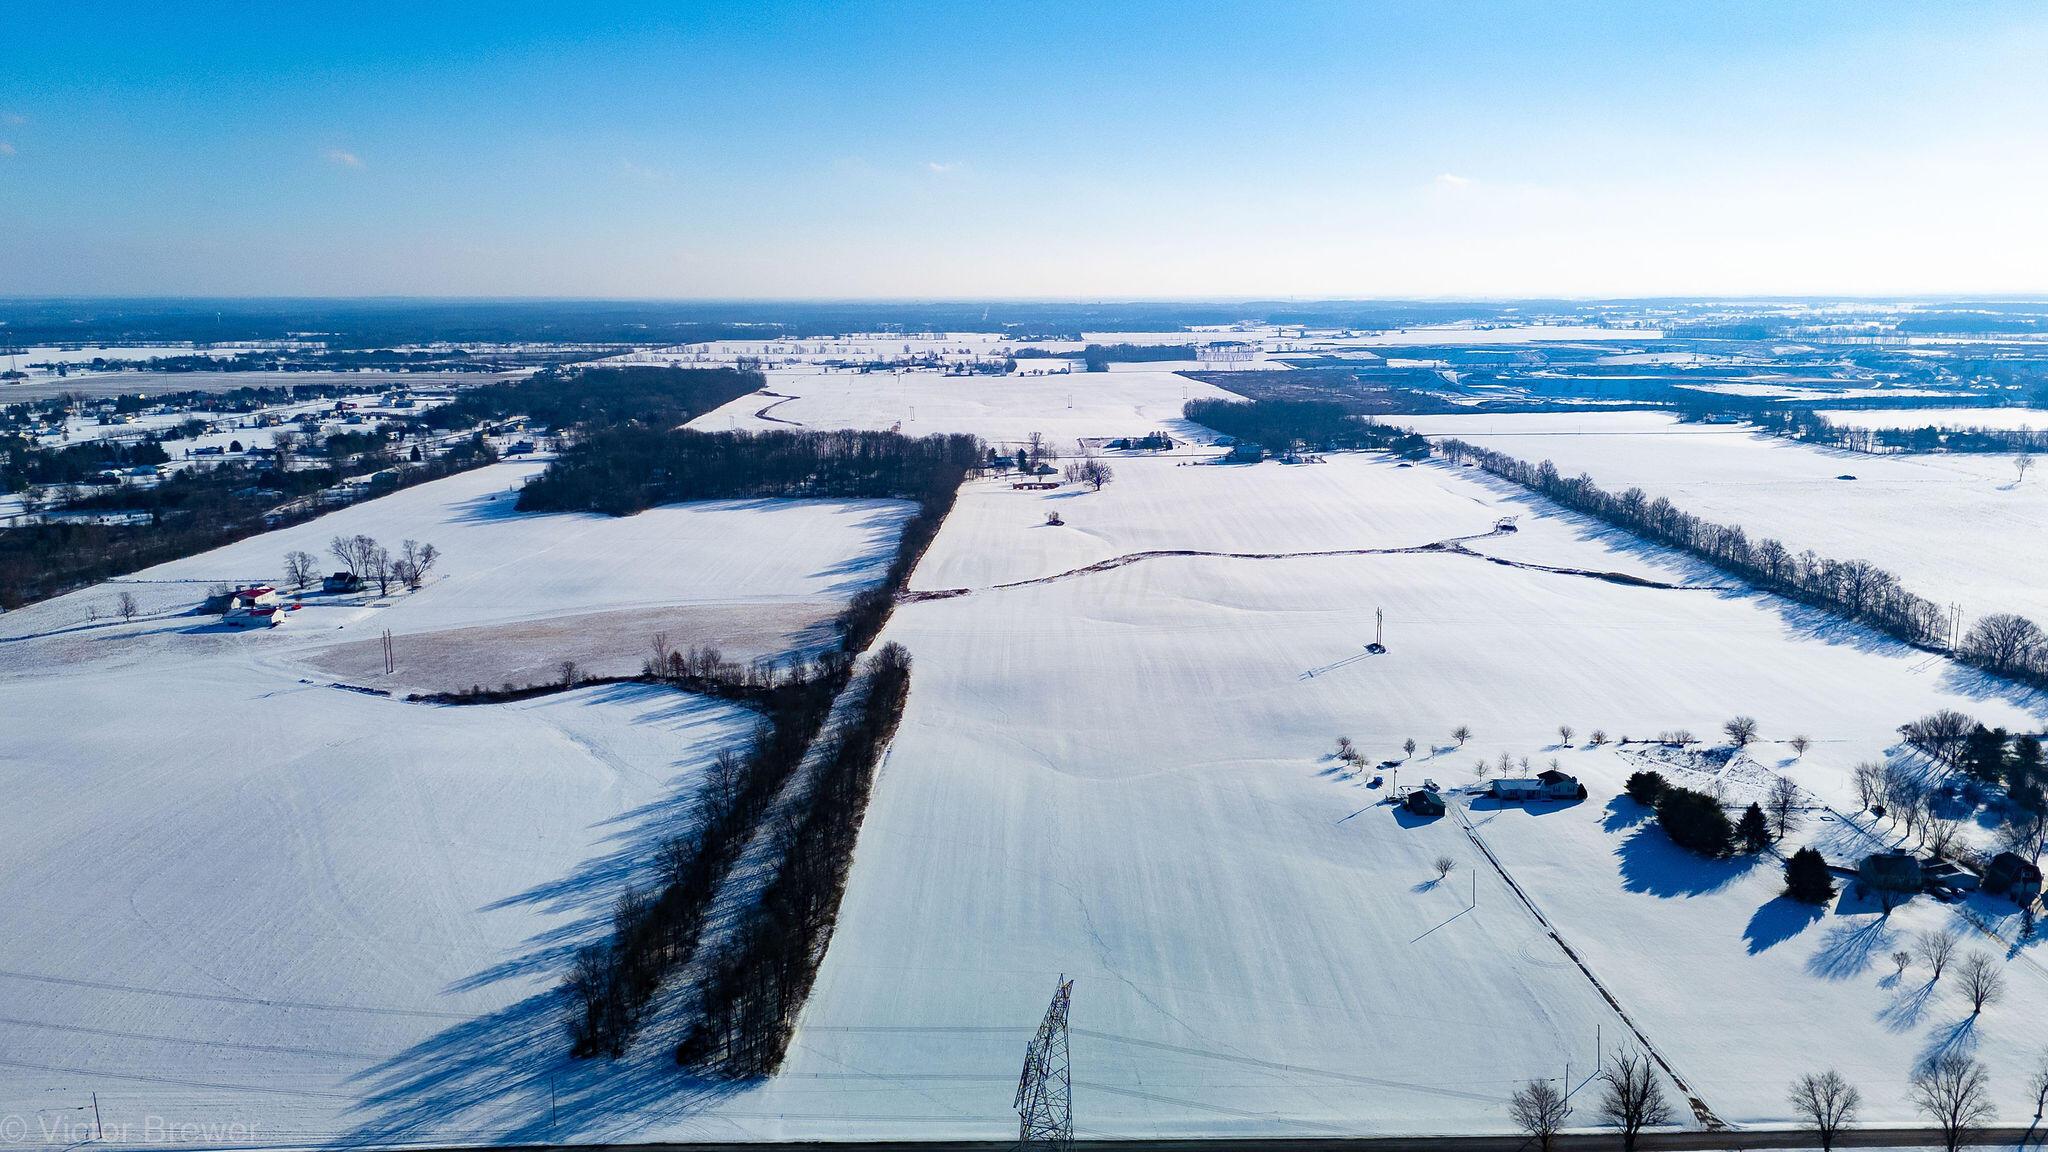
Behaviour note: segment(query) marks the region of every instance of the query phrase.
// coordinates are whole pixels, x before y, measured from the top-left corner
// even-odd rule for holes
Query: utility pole
[[[95,1116],[95,1140],[104,1140],[102,1120],[95,1090],[92,1094],[92,1100]]]

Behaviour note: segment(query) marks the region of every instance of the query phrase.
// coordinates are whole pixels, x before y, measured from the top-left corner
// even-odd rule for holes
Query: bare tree
[[[1082,462],[1079,479],[1090,486],[1092,490],[1098,491],[1115,477],[1111,465],[1091,455]]]
[[[1336,754],[1339,759],[1347,761],[1351,760],[1355,754],[1354,744],[1350,737],[1341,735],[1336,739]]]
[[[1723,731],[1738,748],[1745,747],[1757,738],[1758,726],[1756,719],[1748,716],[1739,715],[1732,718],[1723,725]]]
[[[1775,777],[1768,790],[1765,806],[1770,816],[1775,837],[1781,841],[1796,827],[1799,816],[1798,808],[1801,790],[1785,776]]]
[[[1964,740],[1976,724],[1970,717],[1951,709],[1942,709],[1902,726],[1899,730],[1906,742],[1943,766],[1952,766]],[[2034,631],[2022,640],[2023,629],[2016,629],[2009,633],[1998,629],[1993,623],[1997,617],[1984,617],[1972,630],[1971,637],[1977,637],[1981,629],[1994,628],[2005,641],[2014,645],[2010,659],[2016,660],[2019,653],[2029,650],[2039,637],[2039,629],[2020,618],[2014,618]],[[1975,654],[1980,661],[1991,665],[1994,671],[2002,670],[2001,657],[1986,651]],[[1970,655],[1974,640],[1966,638],[1963,648]]]
[[[1475,777],[1480,780],[1485,780],[1492,770],[1492,764],[1483,758],[1478,758],[1475,763]]]
[[[1799,734],[1792,737],[1789,743],[1796,755],[1802,757],[1812,744],[1810,738],[1803,734]]]
[[[1589,743],[1596,747],[1603,745],[1607,739],[1607,735],[1602,729],[1596,728],[1589,735]]]
[[[1794,1081],[1789,1094],[1789,1099],[1797,1114],[1807,1120],[1816,1133],[1823,1152],[1830,1152],[1837,1136],[1843,1128],[1854,1121],[1861,1102],[1860,1091],[1832,1070],[1817,1074],[1809,1073]]]
[[[1894,978],[1902,978],[1905,971],[1911,962],[1912,958],[1911,954],[1903,949],[1890,954],[1895,966]]]
[[[376,581],[380,597],[387,594],[394,575],[394,565],[390,552],[381,546],[373,544],[365,564],[365,574]]]
[[[1413,738],[1409,738],[1404,741],[1403,747],[1405,756],[1412,757],[1416,749],[1417,743]]]
[[[317,559],[310,553],[299,549],[286,554],[285,561],[286,577],[295,590],[302,589],[315,578]]]
[[[2005,980],[1995,960],[1988,954],[1974,951],[1960,963],[1959,973],[1965,995],[1971,1000],[1974,1015],[1980,1015],[1985,1006],[2003,998]]]
[[[410,589],[415,590],[421,587],[439,558],[439,552],[431,543],[423,544],[411,539],[403,541],[401,554],[393,562],[393,575]]]
[[[1930,854],[1939,857],[1949,857],[1961,830],[1961,821],[1951,818],[1935,816],[1931,813],[1922,820],[1924,829],[1923,842]]]
[[[1468,741],[1472,734],[1469,726],[1462,724],[1453,729],[1451,735],[1460,748]]]
[[[1457,863],[1455,859],[1447,855],[1439,855],[1434,861],[1434,866],[1438,880],[1441,881],[1447,877],[1449,873],[1455,869]]]
[[[2029,1082],[2029,1091],[2036,1099],[2036,1108],[2034,1119],[2037,1123],[2043,1118],[2044,1110],[2048,1110],[2048,1052],[2044,1052]]]
[[[272,445],[273,454],[272,458],[273,466],[280,476],[289,472],[299,453],[302,438],[296,433],[281,429],[273,434]]]
[[[1995,1116],[1995,1107],[1989,1098],[1987,1073],[1980,1063],[1959,1052],[1950,1052],[1919,1070],[1912,1078],[1909,1096],[1916,1107],[1933,1121],[1941,1132],[1946,1152],[1956,1152],[1973,1131]]]
[[[1537,1141],[1539,1152],[1550,1152],[1554,1138],[1572,1112],[1570,1104],[1556,1086],[1545,1080],[1531,1080],[1513,1092],[1510,1099],[1510,1117],[1518,1127]]]
[[[1885,803],[1885,779],[1882,765],[1867,761],[1858,764],[1854,770],[1854,779],[1860,804],[1866,811]]]
[[[139,606],[132,592],[123,590],[117,598],[116,609],[124,622],[132,621],[139,611]]]
[[[1557,731],[1560,739],[1560,746],[1569,746],[1574,730],[1572,726],[1568,724],[1558,725]]]
[[[1604,1087],[1599,1106],[1601,1118],[1622,1131],[1624,1152],[1634,1152],[1638,1136],[1643,1128],[1670,1123],[1672,1112],[1651,1060],[1641,1051],[1627,1050],[1618,1053],[1599,1075]]]
[[[578,673],[577,661],[565,659],[558,664],[558,682],[564,687],[573,687],[577,683]]]
[[[347,569],[350,573],[360,578],[369,579],[374,576],[373,565],[377,556],[382,550],[373,537],[359,534],[351,537],[336,536],[330,541],[329,550]]]
[[[2017,482],[2024,482],[2025,475],[2033,466],[2035,462],[2034,456],[2029,453],[2022,452],[2015,456],[2013,461],[2017,474]]]
[[[1929,965],[1931,972],[1931,982],[1938,982],[1945,968],[1953,957],[1960,941],[1958,935],[1953,930],[1939,929],[1920,932],[1915,938],[1915,947],[1919,958]]]

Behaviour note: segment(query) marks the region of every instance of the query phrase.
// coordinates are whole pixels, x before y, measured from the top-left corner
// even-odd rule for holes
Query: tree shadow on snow
[[[1876,1014],[1876,1019],[1891,1032],[1903,1033],[1917,1026],[1935,992],[1935,983],[1930,980],[1900,992]],[[1897,981],[1896,976],[1887,976],[1891,980]]]
[[[1823,906],[1811,904],[1781,895],[1761,905],[1752,916],[1745,929],[1744,936],[1749,954],[1759,954],[1800,934],[1820,920],[1825,910]]]
[[[1609,800],[1605,807],[1606,814],[1602,825],[1603,831],[1615,833],[1640,825],[1654,815],[1653,809],[1629,799],[1625,794],[1618,794]]]
[[[1967,1016],[1948,1026],[1935,1028],[1930,1034],[1928,1042],[1913,1066],[1916,1072],[1928,1070],[1945,1057],[1951,1055],[1970,1056],[1979,1045],[1976,1030],[1977,1016]]]
[[[1896,950],[1899,934],[1881,917],[1861,922],[1839,921],[1822,933],[1818,948],[1805,964],[1809,974],[1836,981],[1850,979],[1868,970],[1875,959]]]
[[[517,954],[453,984],[449,992],[475,991],[513,979],[546,986],[507,1007],[446,1028],[351,1078],[360,1095],[351,1114],[352,1128],[329,1146],[338,1149],[422,1141],[474,1143],[603,1143],[664,1120],[684,1119],[747,1085],[702,1080],[678,1067],[660,1013],[652,1014],[633,1050],[623,1060],[575,1060],[568,1057],[567,1002],[557,985],[579,947],[604,937],[615,898],[629,885],[655,883],[655,854],[662,841],[695,823],[696,773],[680,773],[658,798],[599,823],[600,849],[565,875],[492,903],[482,910],[535,907],[559,922],[523,942]],[[708,706],[702,697],[682,697],[675,710],[679,719]]]
[[[1615,849],[1625,890],[1668,898],[1701,896],[1720,891],[1748,874],[1758,864],[1755,855],[1717,859],[1705,857],[1676,845],[1660,827],[1644,823]]]

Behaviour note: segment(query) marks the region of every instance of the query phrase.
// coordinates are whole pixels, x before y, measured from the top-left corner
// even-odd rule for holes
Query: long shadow
[[[1629,799],[1625,794],[1618,794],[1609,800],[1605,807],[1607,813],[1602,822],[1603,831],[1617,833],[1637,826],[1654,816],[1654,809]]]
[[[1781,895],[1758,907],[1745,928],[1744,935],[1749,955],[1759,954],[1802,933],[1824,915],[1824,907],[1797,900]]]
[[[693,1078],[668,1058],[661,1044],[643,1045],[644,1053],[621,1060],[575,1060],[568,1057],[560,996],[551,990],[445,1030],[354,1076],[353,1081],[362,1091],[350,1129],[327,1145],[334,1149],[385,1146],[433,1139],[523,1144],[608,1142],[662,1120],[683,1118],[746,1086]]]
[[[352,1082],[362,1093],[351,1115],[351,1129],[330,1144],[339,1149],[442,1138],[444,1142],[603,1143],[666,1118],[681,1118],[744,1086],[698,1080],[676,1066],[658,1023],[649,1027],[632,1053],[622,1061],[569,1059],[565,1000],[557,987],[549,986],[497,1011],[452,1026],[357,1074]],[[596,824],[598,849],[568,873],[488,904],[484,911],[522,907],[540,910],[552,919],[551,926],[525,940],[514,955],[452,984],[450,992],[471,991],[515,980],[554,985],[580,947],[605,935],[614,901],[628,885],[652,883],[655,854],[662,840],[691,826],[696,818],[697,774],[679,771],[655,799]],[[719,702],[679,695],[674,707],[660,712],[683,722]],[[614,685],[592,692],[589,705],[647,695],[642,685]]]
[[[1917,1026],[1934,994],[1936,986],[1932,980],[1895,995],[1891,1002],[1877,1012],[1876,1019],[1890,1031],[1897,1033],[1906,1032]]]
[[[1978,1017],[1971,1015],[1945,1027],[1937,1028],[1930,1033],[1928,1044],[1923,1049],[1914,1065],[1915,1071],[1923,1071],[1931,1068],[1943,1058],[1952,1054],[1967,1056],[1974,1052],[1978,1043],[1976,1028]]]
[[[1747,875],[1757,864],[1756,856],[1741,856],[1722,859],[1707,858],[1676,845],[1660,827],[1645,824],[1637,828],[1615,850],[1625,891],[1671,898],[1705,895],[1720,891]]]
[[[1881,916],[1864,922],[1839,921],[1822,933],[1818,947],[1806,964],[1807,972],[1824,979],[1837,981],[1850,979],[1867,971],[1877,958],[1895,951],[1899,935]]]

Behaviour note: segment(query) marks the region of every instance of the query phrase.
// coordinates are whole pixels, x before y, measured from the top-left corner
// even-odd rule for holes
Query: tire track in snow
[[[898,603],[913,603],[1052,583],[1113,570],[1147,560],[1166,558],[1216,558],[1250,560],[1282,560],[1310,558],[1428,554],[1463,556],[1517,569],[1594,579],[1619,585],[1666,590],[1701,591],[1731,591],[1728,586],[1672,583],[1621,572],[1553,566],[1489,555],[1464,547],[1466,541],[1489,538],[1501,533],[1491,532],[1411,546],[1272,552],[1239,552],[1187,549],[1163,549],[1129,553],[1054,574],[995,584],[983,589],[965,588],[910,591],[899,594]]]

